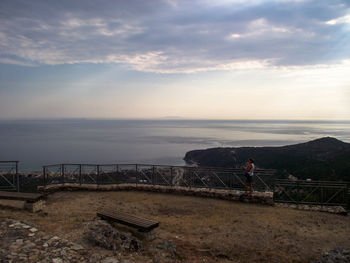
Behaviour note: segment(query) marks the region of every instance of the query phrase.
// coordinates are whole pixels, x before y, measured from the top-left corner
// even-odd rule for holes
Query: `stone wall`
[[[254,192],[252,196],[244,195],[242,191],[222,189],[194,188],[175,186],[146,185],[144,184],[119,184],[107,185],[85,184],[71,184],[67,183],[65,184],[59,184],[51,185],[43,187],[39,187],[38,190],[45,193],[48,193],[60,190],[83,190],[106,191],[145,191],[161,193],[168,193],[173,194],[194,196],[227,200],[234,201],[239,201],[249,203],[255,203],[267,205],[273,205],[273,192]]]
[[[298,205],[294,204],[282,203],[275,203],[276,206],[282,207],[295,209],[300,210],[315,211],[332,213],[334,214],[347,215],[347,211],[341,206],[332,206],[312,205],[300,204]]]

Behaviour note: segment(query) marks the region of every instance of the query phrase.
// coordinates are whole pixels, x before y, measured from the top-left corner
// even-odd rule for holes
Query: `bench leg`
[[[154,241],[157,237],[155,232],[153,231],[155,230],[152,230],[148,232],[139,232],[143,237],[145,239],[148,241]]]
[[[26,202],[25,205],[25,209],[33,213],[43,210],[43,209],[45,206],[45,201],[43,200],[39,200],[39,201],[32,203]]]

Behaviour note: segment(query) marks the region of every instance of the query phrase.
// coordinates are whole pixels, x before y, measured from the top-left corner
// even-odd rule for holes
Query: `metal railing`
[[[56,164],[52,165],[47,165],[43,166],[44,185],[69,183],[80,184],[119,184],[123,183],[171,186],[177,186],[216,189],[244,189],[245,185],[245,178],[243,169],[231,168],[198,167],[184,166],[152,165],[148,164]],[[254,173],[255,178],[254,183],[254,189],[260,191],[272,191],[276,170],[270,169],[256,169]]]
[[[325,205],[329,206],[334,205],[338,205],[346,207],[350,199],[349,190],[350,183],[345,182],[323,181],[305,181],[301,180],[293,181],[286,180],[276,179],[274,189],[274,202],[298,204]]]
[[[19,182],[18,165],[19,161],[0,161],[0,190],[3,191],[19,191]]]
[[[241,190],[245,188],[245,174],[242,169],[234,168],[198,167],[140,164],[56,164],[43,166],[43,176],[45,185],[72,183],[75,184],[95,184],[99,185],[114,184],[158,185],[174,187],[175,186],[199,188],[216,189]],[[349,183],[343,182],[319,181],[293,181],[282,179],[277,179],[277,171],[273,169],[256,169],[254,173],[254,191],[266,191],[273,192],[275,202],[299,204],[324,205],[340,205],[345,207],[349,205],[350,197]]]

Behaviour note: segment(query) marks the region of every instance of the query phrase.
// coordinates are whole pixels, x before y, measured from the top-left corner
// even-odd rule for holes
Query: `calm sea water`
[[[57,163],[141,163],[183,165],[182,159],[187,151],[195,149],[202,149],[214,147],[255,146],[279,146],[303,142],[322,137],[331,136],[346,142],[350,142],[350,121],[280,121],[222,120],[79,120],[50,120],[0,121],[0,160],[20,160],[20,170],[40,170],[42,165]]]

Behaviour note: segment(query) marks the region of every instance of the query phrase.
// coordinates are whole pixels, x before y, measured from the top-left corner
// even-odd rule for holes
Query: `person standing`
[[[252,187],[253,182],[253,178],[255,167],[253,158],[249,158],[248,163],[249,164],[245,167],[244,167],[246,179],[245,186],[245,194],[248,194],[248,187],[250,191],[249,194],[252,195],[253,191],[253,185]]]

